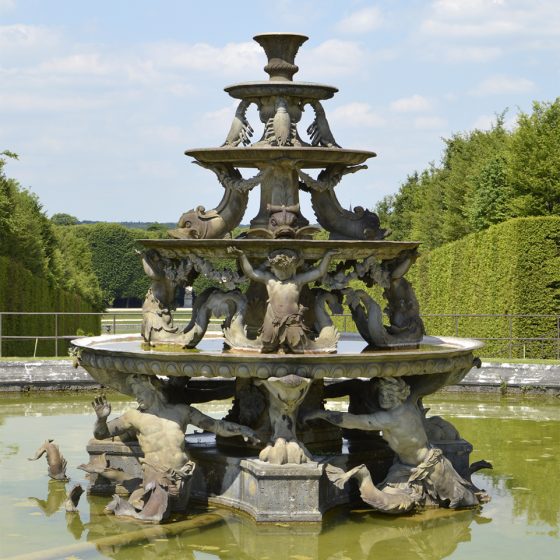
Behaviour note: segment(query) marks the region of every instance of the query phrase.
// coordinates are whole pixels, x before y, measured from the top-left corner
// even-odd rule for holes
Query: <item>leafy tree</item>
[[[398,240],[413,239],[423,242],[425,247],[434,248],[513,217],[558,214],[560,207],[560,97],[551,103],[535,103],[531,114],[520,113],[516,130],[510,131],[504,127],[505,112],[498,115],[490,130],[477,130],[456,134],[446,140],[441,165],[432,164],[422,172],[409,176],[396,194],[383,199],[376,207],[383,226],[393,230],[390,238]]]
[[[62,275],[61,283],[67,291],[80,293],[86,299],[91,302],[95,309],[100,310],[104,308],[103,296],[93,263],[92,253],[86,240],[75,233],[73,227],[55,226],[54,232],[60,248],[60,255]]]
[[[157,222],[152,222],[146,229],[151,232],[167,232],[168,228],[168,226]]]
[[[406,182],[402,184],[396,195],[388,195],[376,206],[375,211],[378,215],[380,219],[381,226],[391,231],[389,238],[395,240],[405,240],[411,238],[413,216],[418,207],[419,199],[419,195],[418,191],[420,180],[417,172],[408,176]]]
[[[415,192],[417,199],[414,203],[415,209],[411,216],[411,225],[410,238],[422,241],[425,247],[432,248],[439,246],[443,242],[442,233],[442,229],[439,223],[443,214],[445,209],[444,192],[444,173],[438,171],[437,167],[433,166],[422,173],[419,184]]]
[[[468,211],[469,223],[473,231],[479,231],[506,220],[510,217],[510,210],[511,190],[508,179],[507,162],[503,156],[497,156],[485,166],[474,180],[475,190]]]
[[[118,224],[101,222],[91,225],[80,225],[72,227],[76,234],[87,242],[92,254],[93,269],[98,279],[103,295],[103,301],[106,306],[110,306],[118,298],[128,298],[132,297],[143,299],[149,286],[149,280],[144,273],[140,258],[136,252],[138,248],[136,241],[141,237],[146,237],[146,231],[128,229]]]
[[[4,169],[7,158],[17,159],[17,155],[5,150],[0,157],[0,185],[0,255],[8,258],[15,268],[23,267],[35,277],[47,281],[42,283],[53,297],[62,289],[68,295],[77,294],[95,308],[100,308],[101,302],[100,293],[96,277],[91,270],[91,253],[83,246],[74,249],[70,240],[57,235],[56,227],[47,217],[37,196],[19,185],[16,181],[5,176]],[[30,287],[24,286],[14,286],[12,294],[4,294],[5,298],[15,300],[15,293],[24,293]],[[25,302],[17,308],[25,311]]]
[[[79,222],[78,218],[72,215],[65,213],[55,213],[51,218],[51,222],[56,225],[67,226],[77,225]]]
[[[510,169],[510,179],[513,191],[512,210],[515,215],[519,216],[560,214],[560,97],[553,102],[534,103],[532,114],[521,113],[518,119],[518,128],[512,138]]]

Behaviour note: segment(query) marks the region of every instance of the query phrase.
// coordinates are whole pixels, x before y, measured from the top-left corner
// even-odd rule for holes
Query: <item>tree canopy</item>
[[[410,239],[422,241],[427,248],[434,248],[514,217],[560,215],[560,97],[552,102],[535,102],[531,114],[519,113],[516,127],[511,131],[504,126],[505,112],[497,116],[490,130],[477,130],[456,134],[446,140],[441,165],[432,164],[422,172],[410,175],[396,194],[385,197],[376,207],[383,226],[393,231],[389,239],[399,240]]]
[[[17,262],[34,275],[47,281],[51,287],[78,294],[96,308],[101,307],[101,294],[98,282],[91,265],[91,254],[86,246],[77,246],[61,236],[54,225],[47,217],[37,196],[28,190],[21,187],[18,182],[6,176],[4,170],[7,158],[17,159],[17,155],[5,150],[0,155],[0,207],[0,256],[5,256]]]

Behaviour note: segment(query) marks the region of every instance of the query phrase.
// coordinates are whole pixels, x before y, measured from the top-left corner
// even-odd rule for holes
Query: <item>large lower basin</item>
[[[311,379],[334,378],[358,378],[391,377],[467,371],[472,367],[473,352],[483,344],[476,340],[447,337],[425,337],[418,348],[404,348],[388,350],[369,350],[366,343],[357,335],[344,335],[339,342],[337,352],[332,354],[266,354],[255,352],[224,350],[224,338],[208,334],[193,351],[166,346],[152,348],[147,346],[139,335],[107,335],[77,339],[71,343],[79,350],[80,364],[95,377],[95,370],[114,371],[120,373],[187,377],[258,378],[281,377],[292,374]]]

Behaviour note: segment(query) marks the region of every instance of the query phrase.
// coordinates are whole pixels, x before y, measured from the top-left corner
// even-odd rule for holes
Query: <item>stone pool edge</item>
[[[468,392],[535,393],[560,395],[560,364],[536,364],[483,362],[480,369],[473,368],[459,385],[445,387],[444,392]],[[7,361],[0,361],[0,392],[58,391],[73,390],[88,390],[101,388],[100,384],[95,380],[81,367],[75,368],[70,359],[61,360]]]

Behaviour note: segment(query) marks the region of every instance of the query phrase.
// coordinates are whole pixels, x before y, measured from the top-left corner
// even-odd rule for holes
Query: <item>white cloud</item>
[[[8,25],[0,26],[0,53],[7,54],[13,52],[21,52],[21,50],[43,49],[52,46],[58,42],[58,37],[56,32],[49,28],[43,26],[39,26],[19,24]]]
[[[473,122],[470,128],[473,129],[485,130],[489,130],[493,128],[497,121],[498,115],[495,114],[491,115],[484,114],[477,117]],[[517,119],[517,114],[507,112],[503,125],[505,129],[509,130],[513,130],[515,128]]]
[[[381,116],[373,111],[372,107],[368,103],[355,102],[349,104],[343,105],[336,108],[330,112],[330,117],[332,121],[342,125],[353,127],[380,127],[386,125],[386,120]]]
[[[390,106],[393,111],[400,112],[419,112],[429,110],[431,107],[431,102],[426,98],[417,94],[412,95],[414,96],[398,99],[392,102]]]
[[[64,57],[52,59],[40,65],[40,69],[46,73],[73,74],[106,75],[115,69],[115,64],[111,64],[107,61],[103,61],[100,53],[86,53],[84,54],[76,54]]]
[[[518,23],[510,21],[491,21],[472,23],[454,23],[429,19],[423,22],[420,29],[427,34],[439,37],[468,38],[472,38],[495,37],[501,35],[511,35],[521,30],[521,26]]]
[[[560,23],[560,4],[554,0],[537,2],[530,0],[437,0],[432,3],[429,16],[421,24],[422,33],[440,38],[445,37],[458,39],[487,38],[491,40],[508,36],[517,41],[524,37],[536,37],[551,36],[556,38],[556,45],[558,36],[558,27]]]
[[[414,127],[418,129],[425,130],[436,130],[445,128],[447,125],[446,119],[436,116],[421,116],[415,118],[413,122]]]
[[[313,49],[307,49],[302,52],[300,57],[296,61],[301,69],[305,71],[307,75],[312,75],[316,79],[320,79],[353,74],[364,69],[367,57],[366,52],[356,42],[333,39],[324,42]]]
[[[75,94],[67,95],[62,95],[56,92],[51,93],[45,93],[27,94],[23,93],[5,94],[0,94],[0,113],[15,111],[29,112],[42,111],[52,112],[53,111],[62,111],[60,112],[89,110],[110,105],[112,101],[108,96],[79,96]]]
[[[496,119],[496,115],[479,115],[472,124],[470,128],[472,129],[485,130],[490,130]]]
[[[15,0],[0,0],[0,14],[3,13],[7,13],[15,9],[16,5]]]
[[[347,34],[360,34],[369,32],[377,28],[382,24],[383,20],[382,14],[378,8],[374,6],[372,6],[354,12],[340,21],[336,26],[336,28],[339,32]]]
[[[485,79],[469,92],[472,95],[480,96],[487,95],[516,94],[528,93],[535,90],[535,84],[530,80],[523,78],[515,78],[502,75],[498,75]]]
[[[503,50],[501,47],[481,46],[463,46],[459,47],[450,47],[444,51],[444,56],[449,60],[455,62],[489,62],[498,58],[503,54]]]
[[[254,42],[229,43],[222,47],[216,47],[205,43],[187,44],[189,43],[166,42],[151,45],[148,52],[148,58],[158,67],[186,70],[193,70],[222,75],[233,75],[238,76],[249,72],[254,74],[266,64],[266,59],[260,46]]]

